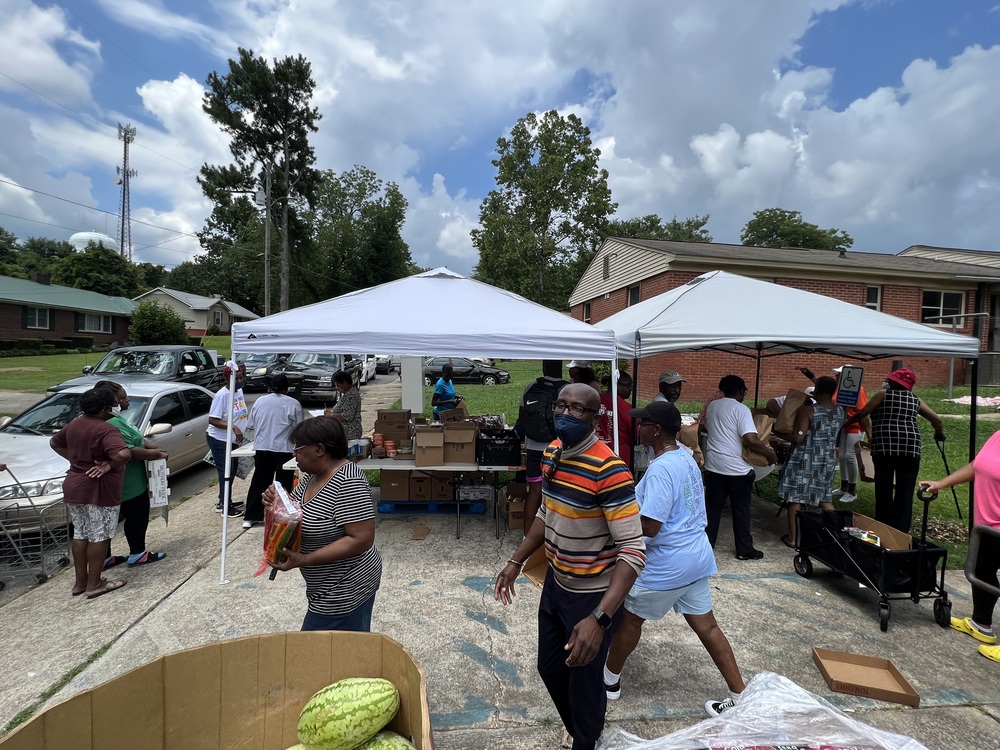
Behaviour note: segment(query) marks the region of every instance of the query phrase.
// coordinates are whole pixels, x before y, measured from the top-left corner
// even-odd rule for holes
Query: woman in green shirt
[[[131,450],[131,459],[126,465],[119,519],[124,522],[124,532],[129,545],[130,554],[126,556],[111,556],[109,540],[105,569],[126,562],[131,567],[147,564],[161,560],[167,555],[163,552],[151,552],[146,549],[146,533],[149,521],[150,505],[145,461],[166,459],[168,454],[146,439],[135,425],[119,413],[129,408],[129,401],[125,389],[120,385],[111,381],[102,381],[96,386],[106,386],[116,393],[118,401],[117,413],[108,422],[120,431],[126,445]]]

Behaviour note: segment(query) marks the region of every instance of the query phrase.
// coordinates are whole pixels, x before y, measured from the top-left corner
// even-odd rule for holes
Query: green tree
[[[140,292],[142,287],[138,273],[134,265],[115,251],[90,243],[85,250],[73,253],[52,265],[52,283],[91,291],[111,296],[133,297]]]
[[[540,118],[532,112],[519,120],[508,136],[497,140],[497,157],[492,163],[497,169],[497,189],[492,190],[480,205],[480,228],[472,231],[472,241],[481,253],[475,277],[556,309],[565,309],[571,291],[578,278],[579,257],[593,251],[603,237],[607,223],[617,206],[611,199],[607,171],[599,168],[600,149],[593,147],[589,130],[576,115],[562,116],[553,109]]]
[[[168,273],[164,266],[147,262],[136,264],[136,270],[139,276],[141,285],[144,287],[143,291],[163,286]]]
[[[288,310],[290,302],[291,232],[293,205],[299,198],[311,202],[317,174],[313,167],[315,155],[308,139],[321,116],[316,108],[309,105],[315,85],[309,63],[302,55],[273,60],[273,65],[250,50],[239,48],[237,60],[228,60],[229,71],[224,77],[213,71],[208,77],[203,109],[230,137],[230,150],[236,162],[232,167],[203,166],[199,181],[203,186],[220,176],[212,170],[229,170],[230,188],[248,192],[265,183],[266,173],[270,170],[271,188],[271,216],[276,217],[280,246],[280,310]],[[214,195],[206,189],[206,195],[211,199]]]
[[[774,208],[757,211],[743,229],[740,236],[742,245],[762,247],[790,247],[816,249],[845,250],[853,246],[853,240],[845,231],[833,228],[823,229],[814,224],[804,221],[800,212]]]
[[[187,344],[188,336],[184,321],[174,309],[165,305],[161,305],[155,300],[143,300],[133,311],[129,333],[130,341],[135,345],[158,345]]]
[[[325,296],[335,296],[352,290],[364,288],[407,276],[412,262],[410,251],[401,234],[408,203],[395,183],[384,184],[371,169],[358,165],[340,175],[324,170],[317,187],[314,211],[307,217],[315,227],[317,250],[325,260],[323,264],[329,271]]]
[[[692,242],[713,242],[712,237],[705,228],[709,220],[709,215],[697,216],[679,221],[676,216],[666,223],[658,214],[649,214],[644,216],[627,219],[613,219],[609,221],[606,230],[606,235],[629,238]]]

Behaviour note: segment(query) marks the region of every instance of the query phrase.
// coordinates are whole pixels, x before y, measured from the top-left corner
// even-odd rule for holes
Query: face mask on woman
[[[583,440],[591,432],[591,426],[577,418],[567,414],[554,414],[554,425],[556,434],[565,446],[571,446]]]
[[[111,411],[112,416],[116,416],[120,414],[122,409],[121,408],[120,404],[115,404],[115,405],[111,407],[110,412]]]

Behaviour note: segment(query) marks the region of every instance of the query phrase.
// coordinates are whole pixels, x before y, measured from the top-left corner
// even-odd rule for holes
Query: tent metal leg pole
[[[977,403],[978,381],[978,359],[968,360],[971,371],[971,396],[969,430],[969,462],[974,461],[977,450]],[[969,495],[968,524],[970,535],[973,527],[974,503],[974,480],[969,483],[968,497]]]
[[[755,384],[754,403],[754,408],[759,408],[760,375],[761,371],[761,349],[758,347],[756,362]]]

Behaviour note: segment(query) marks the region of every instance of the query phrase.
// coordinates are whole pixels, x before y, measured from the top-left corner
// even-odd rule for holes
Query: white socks
[[[605,665],[604,670],[604,680],[605,684],[609,685],[613,685],[618,682],[620,677],[620,673],[616,674],[612,672],[608,669],[607,665]]]

